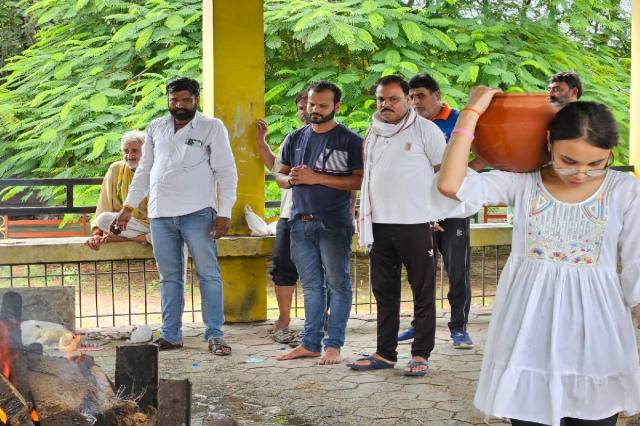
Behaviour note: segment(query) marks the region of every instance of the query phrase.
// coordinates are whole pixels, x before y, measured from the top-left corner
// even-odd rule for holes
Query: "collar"
[[[448,104],[443,102],[442,107],[440,111],[436,116],[431,119],[431,121],[441,120],[446,121],[449,117],[452,111],[452,109]]]

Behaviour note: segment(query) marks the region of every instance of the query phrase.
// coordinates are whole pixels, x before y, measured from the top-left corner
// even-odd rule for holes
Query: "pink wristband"
[[[466,129],[462,128],[456,128],[452,131],[452,135],[454,133],[459,133],[465,136],[472,141],[473,141],[475,137],[473,133],[470,131]]]

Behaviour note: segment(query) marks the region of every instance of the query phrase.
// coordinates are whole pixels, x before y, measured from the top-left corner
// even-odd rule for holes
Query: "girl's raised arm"
[[[486,111],[494,95],[502,91],[499,89],[494,89],[483,86],[477,86],[472,89],[467,104],[461,111],[447,146],[440,169],[438,185],[438,190],[446,196],[453,199],[457,199],[456,195],[461,186],[466,175],[469,155],[470,150],[474,135],[475,128],[480,115]]]

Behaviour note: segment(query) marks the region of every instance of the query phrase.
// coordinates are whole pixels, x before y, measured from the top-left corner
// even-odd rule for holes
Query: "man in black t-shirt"
[[[280,173],[275,177],[281,188],[293,188],[293,206],[290,217],[291,255],[299,274],[304,293],[305,317],[304,335],[301,345],[277,359],[280,360],[322,356],[319,364],[336,364],[341,361],[340,350],[344,344],[346,325],[350,312],[352,296],[349,268],[351,241],[354,230],[351,206],[351,191],[360,189],[363,171],[362,150],[362,138],[334,120],[340,104],[341,90],[331,82],[321,81],[309,86],[308,113],[312,124],[290,134],[284,143]],[[323,320],[325,315],[327,287],[331,294],[327,332],[328,336],[324,339]]]

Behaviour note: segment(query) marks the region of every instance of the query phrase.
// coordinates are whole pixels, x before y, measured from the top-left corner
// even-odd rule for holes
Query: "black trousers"
[[[563,418],[561,424],[563,426],[615,426],[617,421],[618,413],[613,416],[605,419],[595,420],[584,420],[572,418]],[[542,424],[538,423],[531,422],[513,419],[511,419],[512,426],[543,426]]]
[[[298,280],[298,275],[296,267],[291,259],[290,250],[290,226],[288,218],[280,218],[277,223],[276,228],[276,234],[273,252],[271,274],[274,284],[278,286],[295,286]]]
[[[443,232],[434,232],[434,237],[437,248],[443,257],[443,261],[449,280],[449,291],[447,296],[451,309],[451,316],[448,324],[450,331],[466,331],[471,302],[471,284],[470,273],[471,261],[470,238],[470,218],[449,218],[440,222]]]
[[[435,309],[435,255],[430,224],[379,224],[373,223],[374,242],[370,253],[371,277],[372,288],[377,304],[377,354],[390,361],[397,361],[397,336],[399,328],[400,301],[401,295],[401,275],[402,265],[406,267],[408,279],[414,297],[414,324],[416,332],[411,351],[412,355],[428,358],[435,345],[436,314]]]

